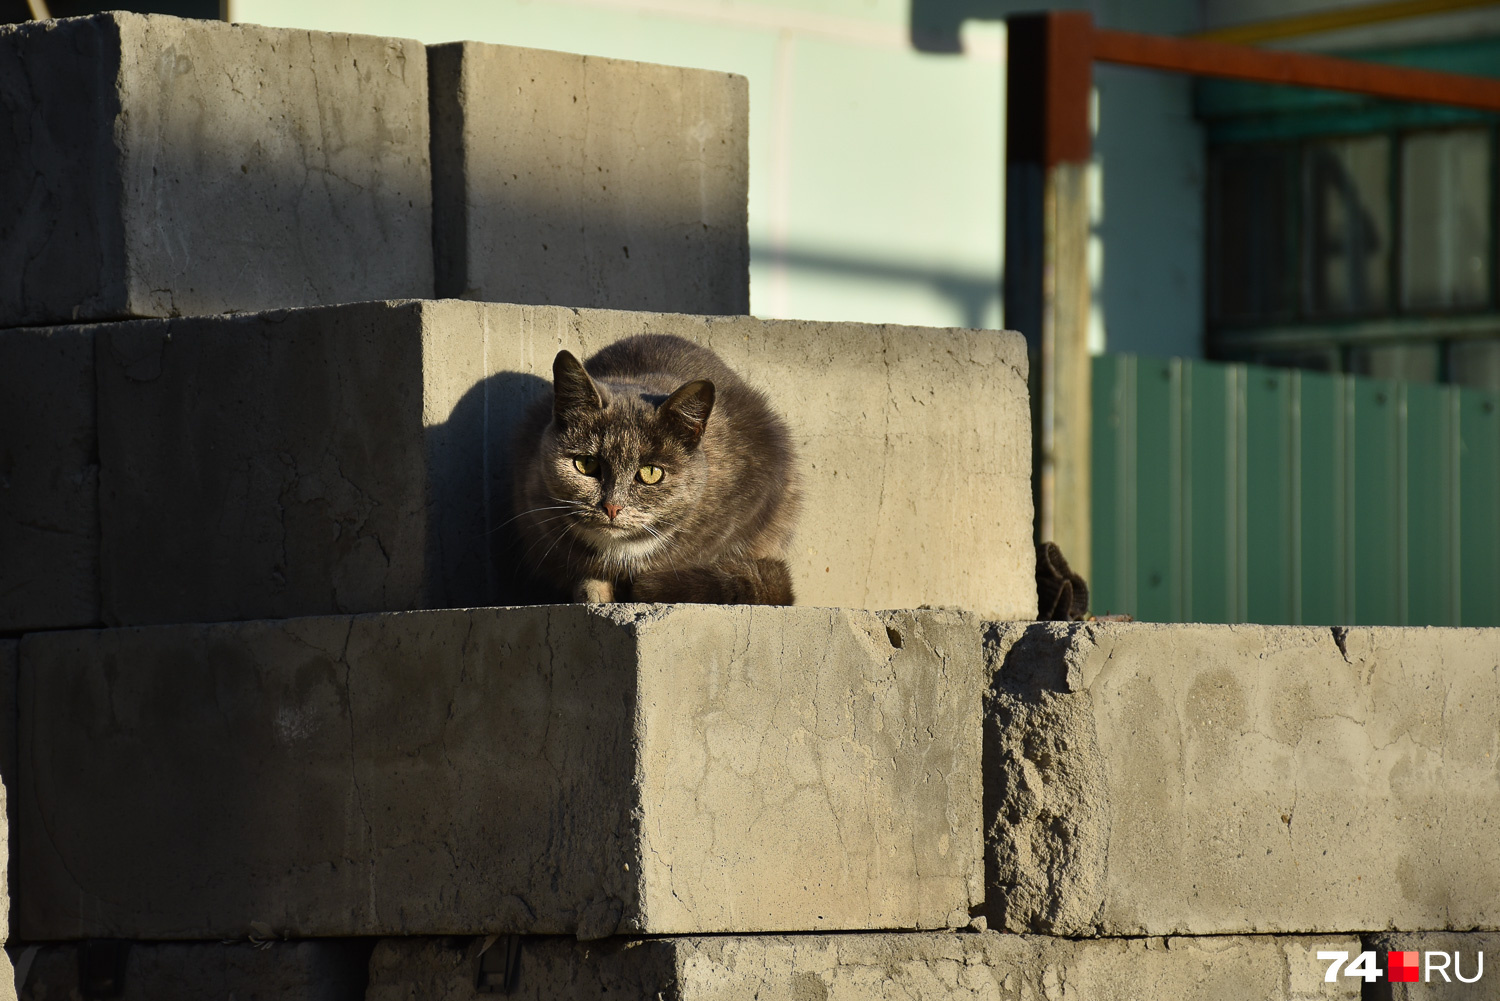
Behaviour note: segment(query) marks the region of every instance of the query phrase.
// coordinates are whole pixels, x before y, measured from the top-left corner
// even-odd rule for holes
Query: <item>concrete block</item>
[[[1377,952],[1379,968],[1388,972],[1382,982],[1367,987],[1366,997],[1372,1001],[1496,1001],[1500,994],[1500,934],[1477,932],[1381,932],[1364,936],[1363,948]],[[1390,983],[1388,953],[1393,951],[1418,952],[1418,981]]]
[[[838,609],[619,605],[453,611],[33,634],[21,641],[22,796],[17,809],[17,846],[29,862],[17,875],[17,932],[30,942],[84,937],[215,939],[271,931],[282,937],[521,933],[608,934],[942,927],[967,924],[982,887],[979,748],[984,670],[976,620],[948,611],[874,613]]]
[[[790,561],[799,603],[862,608],[957,606],[1005,619],[1032,618],[1036,610],[1025,345],[1018,334],[447,301],[373,303],[237,317],[193,318],[114,325],[100,337],[99,361],[103,618],[109,624],[196,621],[538,602],[550,596],[528,582],[511,528],[509,448],[522,414],[550,385],[550,362],[561,347],[586,356],[622,337],[648,332],[676,334],[711,347],[780,409],[792,428],[803,471],[803,513]]]
[[[1417,930],[1500,927],[1500,644],[1500,630],[1112,624],[995,627],[987,642],[997,670],[987,712],[985,761],[989,920],[997,927],[1072,935],[1295,933],[1390,927]]]
[[[1269,1001],[1358,1000],[1362,981],[1322,982],[1324,965],[1315,959],[1318,949],[1359,950],[1352,935],[1314,939],[1269,937],[1076,940],[994,934],[895,934],[674,938],[583,943],[562,939],[437,940],[389,939],[378,943],[371,960],[368,1001],[477,1001],[486,996],[476,985],[534,1001],[600,1001],[607,998],[651,998],[663,1001],[806,1001],[989,1001],[995,999],[1074,1001],[1217,1001],[1227,998],[1254,998]]]
[[[93,327],[66,327],[0,331],[0,554],[0,632],[92,625],[99,623],[98,564],[98,462],[96,437]]]
[[[426,54],[417,42],[115,12],[86,18],[0,26],[0,130],[15,153],[0,160],[0,327],[140,316],[203,314],[432,294],[431,202]]]
[[[429,48],[432,131],[434,237],[437,295],[492,301],[708,314],[749,313],[748,172],[748,83],[738,75],[507,46],[462,42]]]
[[[372,942],[352,940],[320,940],[296,942],[184,943],[114,942],[68,943],[34,948],[19,992],[21,1001],[86,1001],[93,998],[117,998],[123,1001],[192,1001],[229,998],[248,1001],[363,1001]]]

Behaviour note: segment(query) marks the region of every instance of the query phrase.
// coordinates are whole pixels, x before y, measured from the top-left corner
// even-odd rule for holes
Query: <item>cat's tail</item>
[[[795,598],[789,569],[784,560],[773,558],[724,557],[710,564],[682,568],[651,571],[638,576],[631,587],[631,599],[640,602],[679,602],[715,604],[793,605]]]

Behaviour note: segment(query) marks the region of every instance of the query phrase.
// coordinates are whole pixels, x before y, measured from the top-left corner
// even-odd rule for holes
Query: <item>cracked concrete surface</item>
[[[0,27],[0,136],[14,135],[20,154],[0,166],[0,327],[141,316],[191,315],[433,294],[426,49],[414,41],[122,13]]]
[[[1500,927],[1500,649],[1494,630],[1288,627],[1125,624],[1038,625],[992,629],[991,654],[997,668],[987,720],[987,810],[990,919],[999,927],[1074,935],[1295,933],[1393,927],[1414,930]],[[1061,826],[1051,802],[1073,808]],[[1029,701],[1016,695],[1029,688],[1040,693]]]
[[[20,641],[21,750],[16,845],[31,863],[18,873],[17,933],[29,940],[92,937],[179,939],[292,936],[562,933],[590,939],[611,934],[940,927],[966,924],[982,890],[978,765],[983,665],[976,620],[954,612],[875,613],[834,609],[576,605],[514,609],[486,609],[32,634]]]
[[[434,237],[438,295],[481,300],[704,314],[743,314],[749,311],[748,172],[748,83],[738,75],[508,46],[461,42],[429,48],[433,115]]]
[[[583,943],[549,938],[522,939],[513,997],[534,1001],[591,1001],[621,997],[681,1001],[1179,1001],[1238,998],[1278,1001],[1359,1001],[1359,979],[1327,984],[1315,952],[1325,948],[1358,952],[1358,939],[1348,935],[1313,938],[1254,937],[1082,940],[994,934],[910,933],[853,935],[733,936]],[[368,1001],[480,1001],[475,985],[481,942],[384,939],[372,955]]]

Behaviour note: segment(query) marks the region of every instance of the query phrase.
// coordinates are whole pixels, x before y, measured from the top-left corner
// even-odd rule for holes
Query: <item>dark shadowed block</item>
[[[99,529],[93,327],[0,330],[0,632],[92,625],[99,622]]]
[[[115,998],[121,1001],[164,1001],[168,999],[213,998],[246,1001],[364,1001],[372,941],[326,939],[295,942],[171,943],[100,941],[46,945],[35,949],[26,963],[26,979],[19,996],[27,1001],[82,1001],[89,998]]]

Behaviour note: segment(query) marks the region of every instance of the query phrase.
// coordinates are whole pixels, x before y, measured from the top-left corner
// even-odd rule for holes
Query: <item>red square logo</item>
[[[1419,953],[1415,951],[1387,952],[1387,980],[1394,983],[1409,982],[1418,982],[1419,958]]]

